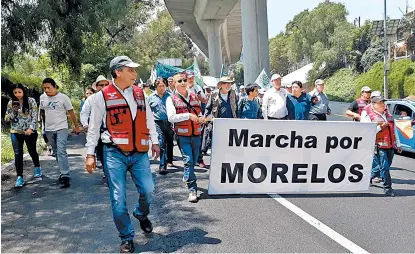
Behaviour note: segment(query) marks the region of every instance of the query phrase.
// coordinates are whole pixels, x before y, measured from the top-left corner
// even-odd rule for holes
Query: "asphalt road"
[[[169,174],[165,176],[154,174],[157,188],[150,218],[153,222],[154,232],[149,235],[143,235],[137,222],[133,220],[136,230],[135,240],[137,252],[306,252],[351,252],[268,195],[207,196],[208,170],[197,168],[200,200],[197,204],[187,203],[187,192],[183,185],[180,155],[176,149],[176,168],[171,169]],[[58,175],[57,166],[52,157],[42,156],[41,163],[44,169],[45,177],[40,181],[30,181],[22,190],[13,189],[14,175],[10,172],[12,178],[2,182],[1,252],[117,252],[119,243],[116,230],[112,220],[107,188],[99,170],[90,176],[83,170],[83,160],[85,149],[82,144],[84,136],[71,138],[69,154],[72,169],[73,185],[68,189],[60,189],[56,182]],[[395,156],[392,173],[393,183],[397,197],[384,197],[381,188],[371,187],[368,192],[347,194],[282,195],[283,199],[290,202],[356,245],[369,252],[415,252],[415,156]],[[138,195],[132,182],[128,177],[128,203],[131,214]],[[341,115],[345,105],[332,103],[333,116],[329,120],[348,120]],[[25,174],[30,175],[31,163],[27,163]],[[153,171],[157,170],[157,164],[152,164]],[[210,159],[205,157],[206,163]]]

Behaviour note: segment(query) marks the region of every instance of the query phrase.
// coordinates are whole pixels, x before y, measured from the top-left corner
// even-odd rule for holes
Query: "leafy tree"
[[[289,71],[288,71],[290,63],[289,64],[289,59],[286,53],[286,46],[287,42],[286,37],[281,32],[280,34],[270,40],[269,44],[270,52],[270,68],[274,73],[278,73],[284,75],[288,74]]]
[[[374,37],[376,38],[373,38],[370,44],[370,46],[365,52],[362,57],[361,61],[362,67],[363,65],[364,72],[368,71],[374,64],[380,61],[382,61],[383,57],[383,42],[378,37]]]

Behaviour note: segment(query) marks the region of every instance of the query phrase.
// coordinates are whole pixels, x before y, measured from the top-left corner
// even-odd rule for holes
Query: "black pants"
[[[280,118],[276,118],[268,116],[268,119],[271,120],[288,120],[288,116],[287,116]]]
[[[26,142],[26,146],[29,153],[32,159],[33,163],[35,167],[40,167],[39,156],[36,150],[36,146],[38,134],[36,133],[38,132],[34,132],[30,135],[12,133],[11,136],[12,143],[15,156],[15,165],[17,176],[23,176],[23,152],[24,154],[23,146]]]
[[[158,135],[160,150],[160,166],[161,168],[165,168],[167,167],[167,163],[172,163],[173,161],[173,138],[174,132],[173,132],[171,123],[166,120],[156,120],[155,122]]]
[[[326,114],[310,114],[309,116],[309,120],[322,121],[326,121],[327,119]]]
[[[98,159],[103,165],[103,143],[101,139],[102,138],[99,138],[98,143],[96,147],[97,160]]]

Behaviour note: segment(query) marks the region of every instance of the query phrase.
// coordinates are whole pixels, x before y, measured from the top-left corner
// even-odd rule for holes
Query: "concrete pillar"
[[[267,0],[241,0],[242,30],[243,51],[244,81],[245,85],[254,82],[257,77],[264,68],[268,75],[269,73],[269,46],[268,33],[267,10]]]
[[[209,56],[208,56],[210,72],[210,75],[214,77],[220,77],[221,68],[222,64],[222,58],[221,37],[220,28],[223,21],[224,20],[207,20],[205,23],[207,28],[208,44],[208,52]]]

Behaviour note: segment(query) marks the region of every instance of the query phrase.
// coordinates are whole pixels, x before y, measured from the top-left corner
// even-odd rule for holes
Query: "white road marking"
[[[365,250],[351,241],[346,238],[324,224],[289,201],[277,194],[269,194],[269,196],[288,209],[297,215],[311,225],[342,246],[348,250],[353,253],[363,253],[368,254],[369,252]]]

